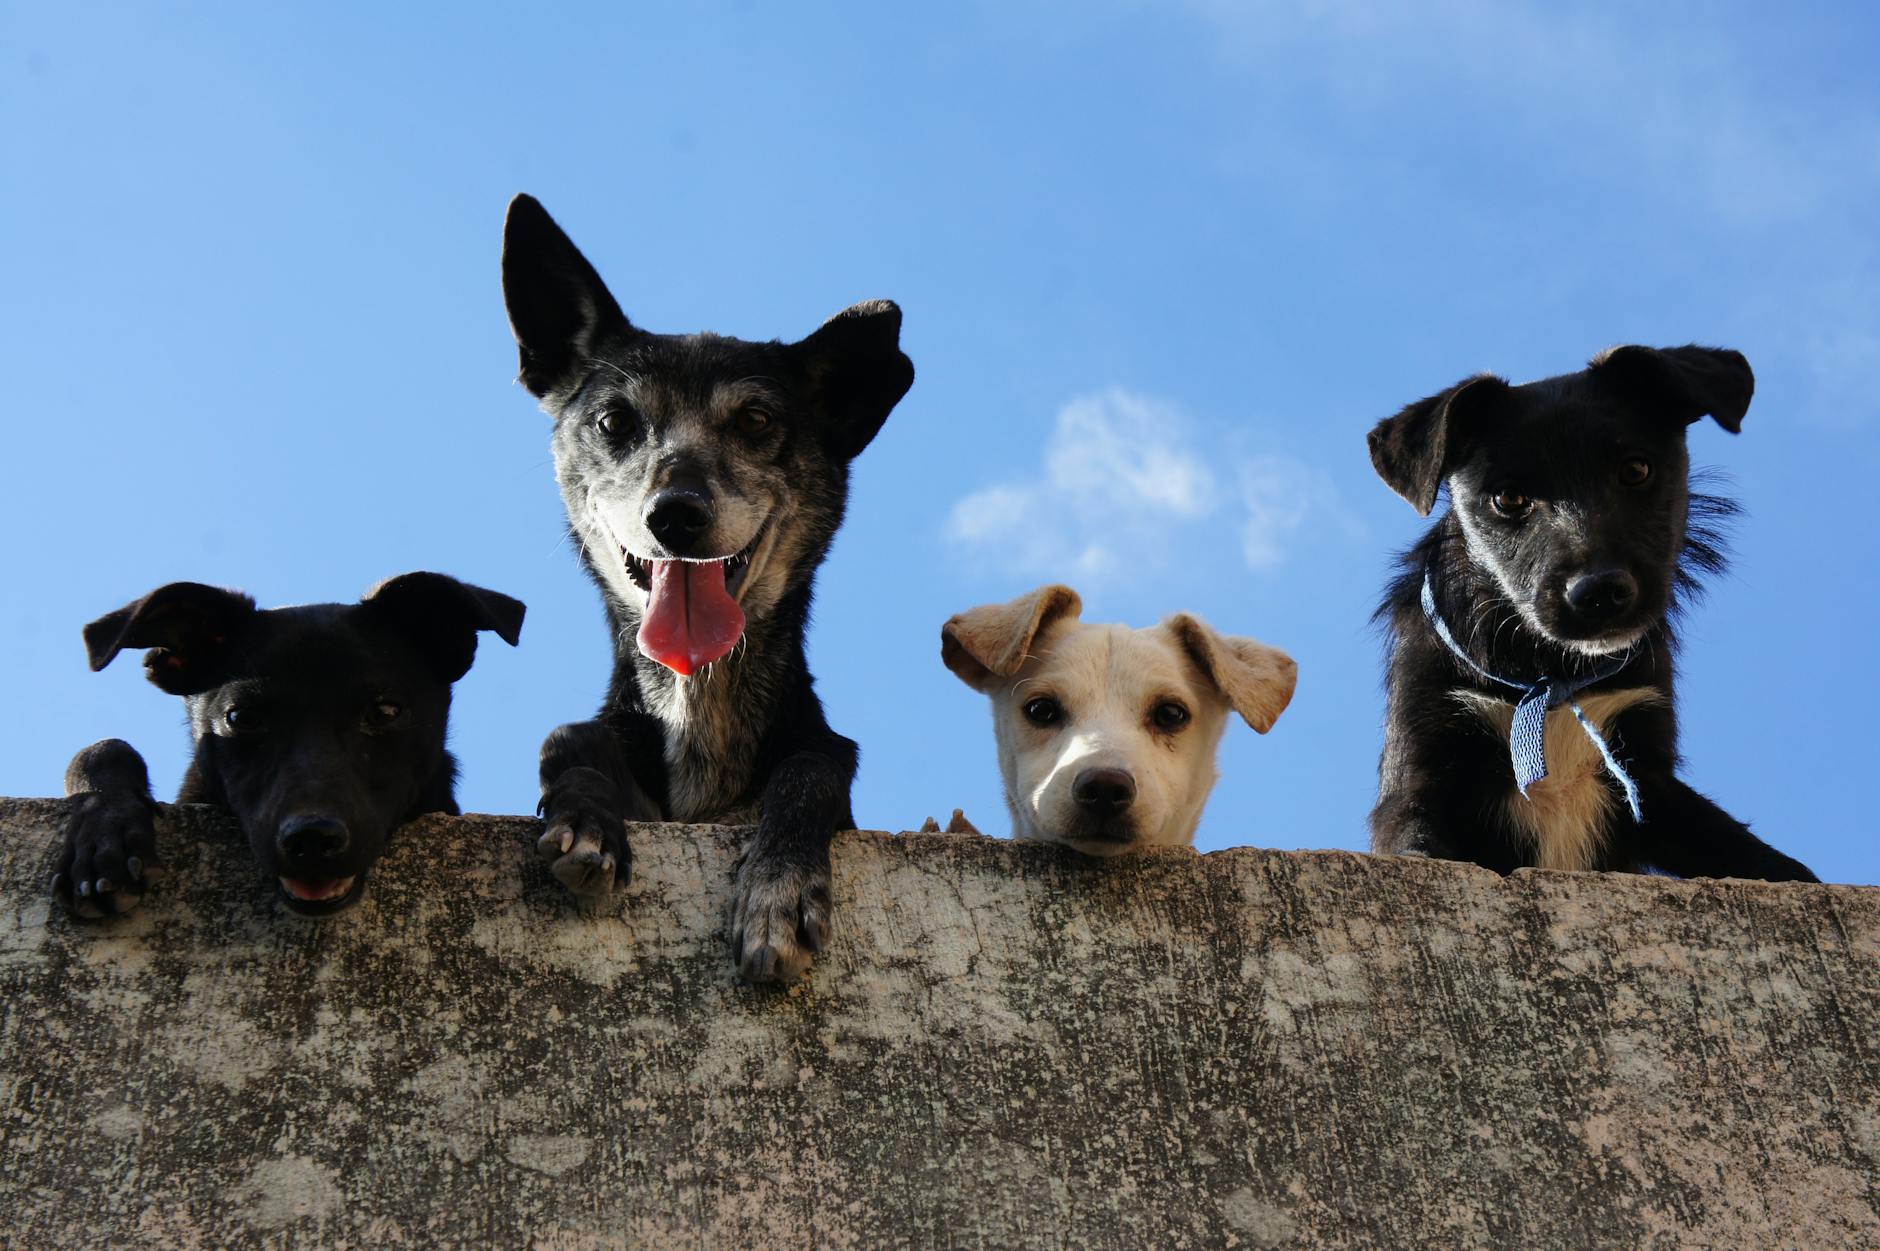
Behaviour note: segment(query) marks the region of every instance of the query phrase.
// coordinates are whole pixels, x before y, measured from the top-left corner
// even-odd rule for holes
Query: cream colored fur
[[[1081,623],[1079,596],[1067,586],[1048,586],[1007,604],[990,605],[957,615],[943,627],[943,658],[951,670],[992,701],[999,762],[1015,837],[1060,842],[1092,855],[1113,855],[1140,847],[1189,844],[1218,774],[1214,757],[1230,710],[1264,733],[1289,703],[1297,668],[1286,654],[1253,640],[1219,635],[1198,619],[1183,613],[1149,629]],[[1076,776],[1088,769],[1118,769],[1131,775],[1137,791],[1128,813],[1134,837],[1127,843],[1079,838],[1074,829],[1080,812],[1072,793]],[[1035,725],[1023,713],[1027,702],[1046,694],[1063,706],[1063,722],[1046,728]],[[1156,728],[1154,710],[1165,701],[1182,704],[1192,718],[1178,733]]]
[[[1608,818],[1617,800],[1606,781],[1601,756],[1567,706],[1550,710],[1544,727],[1548,776],[1530,787],[1526,798],[1510,783],[1501,803],[1512,822],[1532,839],[1538,867],[1580,871],[1594,867],[1604,847],[1603,840]],[[1655,689],[1644,687],[1592,694],[1578,700],[1587,717],[1611,741],[1611,726],[1620,714],[1631,708],[1663,703],[1663,696]],[[1478,691],[1457,688],[1453,696],[1480,716],[1498,738],[1506,742],[1511,728],[1515,704]]]

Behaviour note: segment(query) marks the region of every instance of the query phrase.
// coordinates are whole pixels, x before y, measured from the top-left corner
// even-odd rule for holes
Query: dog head
[[[357,605],[324,604],[260,611],[247,595],[194,583],[169,584],[85,627],[91,668],[100,670],[125,648],[147,649],[145,668],[155,686],[185,698],[197,746],[193,767],[241,822],[255,856],[292,910],[308,914],[332,913],[356,901],[393,828],[412,815],[426,788],[442,781],[446,799],[453,769],[445,748],[451,685],[471,667],[479,631],[490,630],[514,646],[525,612],[519,601],[433,573],[409,573],[379,584]]]
[[[1471,561],[1489,574],[1529,627],[1563,649],[1588,655],[1608,655],[1628,648],[1669,611],[1687,531],[1689,502],[1686,428],[1707,414],[1732,434],[1739,432],[1753,392],[1753,375],[1744,357],[1733,351],[1695,347],[1660,349],[1630,346],[1610,350],[1576,373],[1513,387],[1498,377],[1481,375],[1410,406],[1376,426],[1368,436],[1373,463],[1385,482],[1427,516],[1445,482]]]
[[[1108,856],[1141,847],[1190,843],[1217,775],[1215,754],[1230,708],[1264,734],[1289,704],[1297,666],[1286,654],[1250,639],[1221,636],[1194,616],[1179,614],[1150,629],[1080,623],[1081,600],[1069,587],[1053,584],[1006,604],[979,607],[951,618],[942,629],[942,659],[951,671],[992,700],[1000,765],[1016,836],[1063,843],[1089,855]]]
[[[520,379],[555,420],[554,455],[565,504],[586,560],[617,609],[635,623],[642,653],[684,676],[730,653],[746,630],[806,587],[842,519],[849,462],[865,448],[913,381],[913,366],[899,348],[900,311],[886,300],[849,307],[799,343],[757,343],[706,334],[673,336],[648,333],[631,325],[591,265],[534,199],[519,195],[508,210],[503,258],[504,291],[521,361]]]

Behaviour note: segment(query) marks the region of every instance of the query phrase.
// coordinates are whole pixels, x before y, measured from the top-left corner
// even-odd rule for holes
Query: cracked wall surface
[[[166,808],[161,831],[172,874],[134,914],[78,923],[51,908],[44,881],[61,802],[0,800],[0,1238],[6,1247],[991,1247],[1880,1246],[1880,890],[1531,872],[1505,879],[1467,866],[1330,853],[1172,851],[1107,863],[976,836],[845,834],[836,843],[837,938],[805,983],[778,993],[735,981],[721,929],[738,831],[685,825],[636,829],[636,882],[597,914],[580,914],[533,858],[534,821],[506,817],[430,818],[400,832],[360,908],[321,922],[278,910],[230,825],[208,809]]]

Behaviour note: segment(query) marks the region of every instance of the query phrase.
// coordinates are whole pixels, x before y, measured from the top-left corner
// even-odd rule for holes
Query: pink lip
[[[287,895],[296,900],[309,903],[326,902],[343,897],[353,887],[356,877],[349,876],[342,878],[329,880],[278,878],[282,888]]]

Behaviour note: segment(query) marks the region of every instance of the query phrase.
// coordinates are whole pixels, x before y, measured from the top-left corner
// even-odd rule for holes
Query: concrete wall
[[[206,810],[170,810],[165,853],[178,871],[138,913],[105,923],[75,923],[49,910],[43,876],[60,804],[0,803],[0,1241],[10,1247],[952,1247],[1629,1246],[1834,1247],[1880,1244],[1880,890],[1527,873],[1508,879],[1450,864],[1249,850],[1086,865],[1049,850],[969,837],[851,834],[837,843],[838,942],[806,983],[782,994],[737,985],[720,934],[734,831],[652,826],[637,834],[638,881],[602,915],[578,916],[529,854],[530,820],[430,820],[404,831],[359,910],[316,924],[277,911],[228,828]]]

